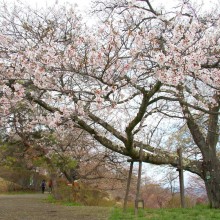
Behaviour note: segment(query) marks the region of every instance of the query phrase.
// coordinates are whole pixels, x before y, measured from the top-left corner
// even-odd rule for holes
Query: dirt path
[[[0,195],[0,219],[4,220],[8,219],[9,220],[71,220],[107,220],[110,212],[110,208],[100,207],[69,207],[47,203],[44,199],[47,199],[47,194],[30,194],[25,195]]]

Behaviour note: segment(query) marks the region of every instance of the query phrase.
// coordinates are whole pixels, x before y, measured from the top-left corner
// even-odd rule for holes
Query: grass
[[[60,201],[56,200],[52,194],[49,194],[46,200],[47,202],[55,204],[61,204],[67,206],[82,206],[82,204],[75,202],[64,201]]]
[[[129,209],[124,213],[123,213],[122,209],[117,208],[113,209],[113,210],[109,219],[110,220],[162,220],[209,220],[220,219],[220,210],[215,209],[211,209],[206,206],[204,206],[200,205],[193,208],[179,209],[181,208],[165,209],[140,209],[138,210],[138,214],[137,218],[134,214],[134,209]]]
[[[183,209],[179,208],[174,208],[152,209],[139,209],[138,212],[138,216],[134,216],[134,209],[132,208],[128,208],[128,210],[124,213],[122,209],[123,208],[118,208],[116,207],[111,209],[110,218],[109,216],[108,220],[215,220],[213,219],[219,220],[220,218],[220,210],[216,209],[211,209],[207,206],[203,205],[199,205],[193,208],[187,208]],[[48,195],[47,201],[51,203],[61,204],[67,206],[82,206],[82,204],[73,202],[58,201],[54,199],[52,195]]]

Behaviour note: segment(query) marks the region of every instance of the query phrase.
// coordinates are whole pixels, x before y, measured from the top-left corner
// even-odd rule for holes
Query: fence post
[[[182,152],[182,148],[178,148],[177,151],[177,153],[179,157],[179,165],[178,169],[179,173],[179,178],[180,190],[181,206],[183,208],[185,208],[185,203],[184,188],[184,182],[183,167]]]
[[[133,166],[133,161],[130,162],[130,167],[128,179],[127,184],[126,192],[125,196],[124,201],[123,211],[125,212],[127,208],[128,195],[130,190],[130,186],[132,174]]]
[[[141,145],[139,153],[139,166],[138,173],[137,188],[136,194],[135,205],[135,215],[139,214],[138,213],[138,204],[140,193],[141,178],[142,168],[142,160],[143,150],[143,146]]]

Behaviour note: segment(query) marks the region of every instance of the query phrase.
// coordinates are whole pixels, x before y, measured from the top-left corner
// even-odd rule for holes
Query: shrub
[[[181,207],[180,195],[178,194],[177,194],[173,196],[167,203],[165,207],[168,208],[177,208]],[[186,208],[190,208],[194,206],[194,202],[190,197],[186,196],[185,196],[185,204]]]
[[[79,204],[91,206],[114,206],[116,203],[116,201],[109,199],[109,197],[108,193],[95,189],[92,188],[81,183],[80,184],[79,188],[75,188],[66,184],[64,181],[60,180],[61,181],[57,181],[57,189],[53,192],[55,199],[59,200],[63,202],[73,202]]]

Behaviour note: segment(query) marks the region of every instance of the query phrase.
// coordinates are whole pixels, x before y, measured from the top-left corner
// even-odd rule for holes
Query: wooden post
[[[183,208],[185,208],[185,204],[184,189],[184,180],[183,169],[182,154],[182,148],[178,148],[177,151],[177,153],[179,157],[179,165],[178,169],[179,173],[179,178],[180,190],[181,206]]]
[[[136,197],[135,202],[135,215],[139,214],[138,213],[138,204],[140,193],[141,178],[142,168],[142,158],[143,150],[143,146],[141,145],[139,153],[139,159],[140,157],[139,164],[138,176],[137,185]]]
[[[130,162],[130,167],[128,179],[127,184],[126,192],[124,200],[124,204],[123,211],[125,212],[127,208],[128,194],[129,196],[130,186],[131,180],[133,168],[133,161]]]

